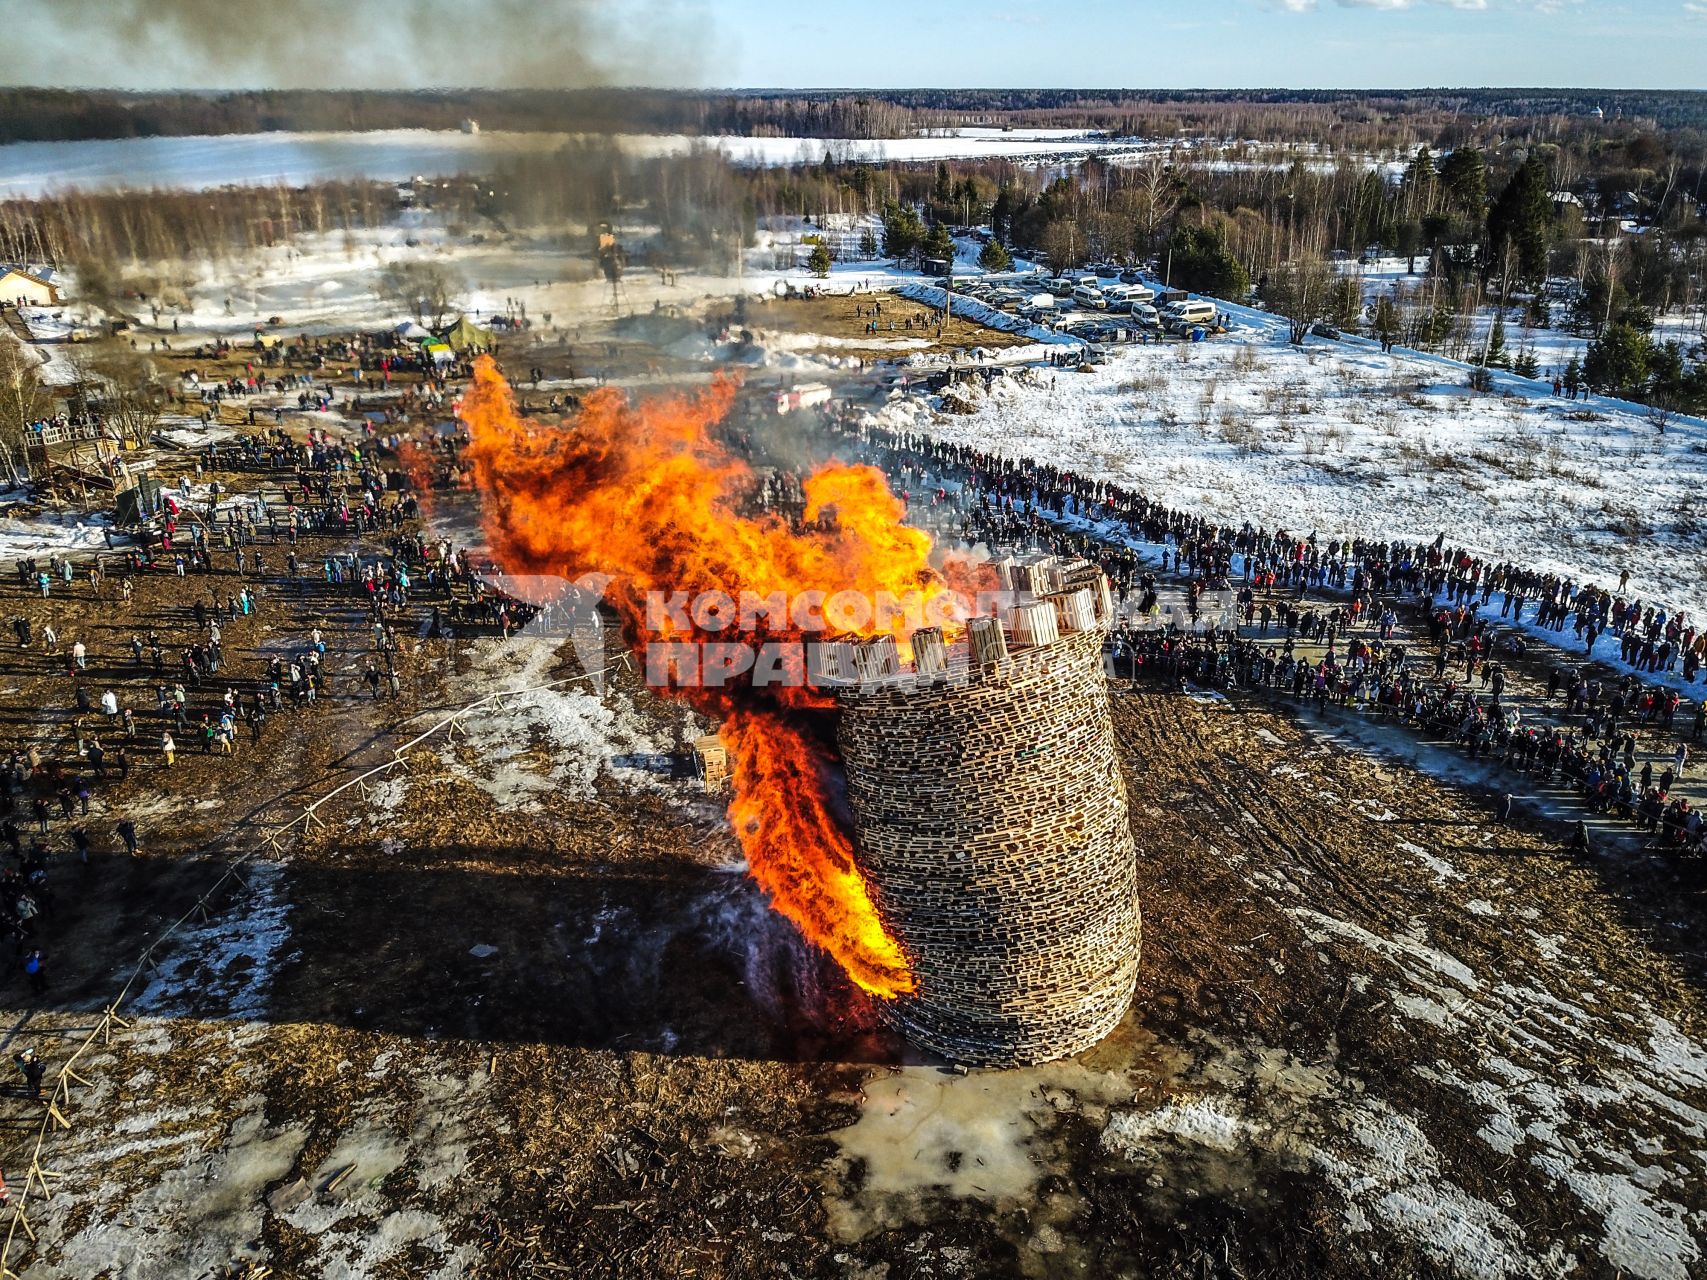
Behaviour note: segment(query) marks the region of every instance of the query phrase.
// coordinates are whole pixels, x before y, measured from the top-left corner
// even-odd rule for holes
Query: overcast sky
[[[1381,87],[1517,85],[1707,89],[1707,0],[1214,0],[1210,3],[1148,0],[666,0],[0,0],[0,83],[146,88],[636,84],[725,87]]]

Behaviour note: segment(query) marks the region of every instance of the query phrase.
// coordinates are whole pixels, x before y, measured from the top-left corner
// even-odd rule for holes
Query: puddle
[[[906,1065],[875,1076],[865,1084],[859,1120],[833,1135],[840,1151],[830,1170],[831,1188],[825,1200],[831,1232],[849,1242],[881,1230],[932,1217],[969,1198],[1011,1208],[1035,1201],[1040,1180],[1066,1167],[1069,1132],[1079,1120],[1100,1130],[1113,1107],[1156,1096],[1158,1083],[1175,1075],[1182,1060],[1129,1019],[1106,1040],[1080,1057],[1028,1068],[959,1073],[928,1065]]]

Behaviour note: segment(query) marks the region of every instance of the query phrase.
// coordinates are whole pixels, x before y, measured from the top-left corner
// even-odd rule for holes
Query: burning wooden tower
[[[903,664],[893,637],[821,646],[815,682],[836,694],[841,710],[838,733],[862,866],[876,905],[907,953],[919,985],[915,993],[884,1004],[885,1013],[915,1042],[954,1061],[975,1065],[1018,1065],[1070,1055],[1097,1043],[1121,1020],[1130,1002],[1141,945],[1134,848],[1114,742],[1101,650],[1111,611],[1106,578],[1088,563],[1038,559],[997,566],[1019,602],[1002,617],[975,618],[952,646],[933,628],[913,634],[911,664]]]

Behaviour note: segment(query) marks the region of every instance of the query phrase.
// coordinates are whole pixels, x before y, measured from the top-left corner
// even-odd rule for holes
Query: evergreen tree
[[[1503,368],[1508,367],[1509,361],[1505,353],[1505,325],[1503,312],[1496,310],[1492,322],[1492,331],[1484,363],[1490,367]]]
[[[1686,382],[1686,368],[1681,345],[1674,341],[1655,343],[1650,338],[1649,357],[1649,402],[1675,407],[1683,401]]]
[[[884,252],[886,256],[898,259],[914,256],[918,251],[925,234],[924,224],[915,209],[889,200],[884,207],[883,215],[884,237]]]
[[[948,228],[946,224],[939,222],[932,227],[921,244],[921,250],[924,256],[952,262],[956,255],[956,249]]]
[[[1242,300],[1250,290],[1250,278],[1244,267],[1227,249],[1220,229],[1213,226],[1179,227],[1170,241],[1172,284],[1192,291],[1235,300]]]
[[[1577,393],[1583,384],[1582,361],[1577,357],[1573,356],[1566,366],[1562,379],[1564,390],[1574,399]]]
[[[1421,193],[1436,180],[1435,165],[1429,147],[1423,143],[1418,148],[1402,176],[1402,185],[1405,189]]]
[[[875,259],[878,255],[878,244],[874,231],[868,226],[862,230],[860,245],[860,254],[863,259]]]
[[[1639,396],[1648,381],[1654,346],[1648,336],[1628,324],[1614,323],[1596,340],[1589,345],[1583,367],[1583,375],[1589,385],[1625,397]]]
[[[1518,168],[1488,211],[1487,220],[1490,265],[1503,262],[1508,246],[1515,251],[1515,267],[1517,280],[1537,284],[1545,279],[1552,207],[1547,169],[1540,156],[1532,154]]]
[[[1440,179],[1456,209],[1466,216],[1481,220],[1486,203],[1486,167],[1482,152],[1475,147],[1460,147],[1447,154],[1440,166]]]
[[[1523,377],[1532,379],[1538,376],[1539,364],[1534,348],[1526,344],[1521,346],[1511,365],[1513,372]]]
[[[1013,266],[1012,256],[999,240],[993,238],[983,246],[979,256],[979,265],[989,272],[1005,272],[1011,270]]]
[[[1014,204],[1009,187],[1004,186],[999,190],[991,211],[991,227],[995,238],[1005,244],[1010,241],[1012,220],[1014,212]]]
[[[832,254],[827,244],[820,238],[815,240],[807,264],[809,269],[820,278],[827,278],[830,274],[832,263]]]

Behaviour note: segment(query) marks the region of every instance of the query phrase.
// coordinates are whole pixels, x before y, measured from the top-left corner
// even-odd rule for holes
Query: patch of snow
[[[498,688],[519,691],[504,711],[494,707],[458,721],[462,734],[440,752],[452,772],[475,783],[502,805],[527,809],[548,793],[563,793],[579,799],[592,798],[599,778],[619,778],[631,786],[659,785],[647,770],[611,771],[614,757],[658,754],[665,750],[625,699],[600,697],[583,682],[552,689],[536,688],[551,681],[559,650],[556,638],[521,635],[505,641],[487,641],[477,651],[473,690]],[[476,758],[472,765],[464,761],[469,752]]]
[[[290,933],[290,904],[285,895],[285,869],[281,863],[260,861],[247,864],[241,872],[248,889],[236,889],[237,901],[213,904],[213,916],[205,922],[189,922],[160,944],[154,957],[157,967],[127,1008],[160,1016],[210,1016],[257,1020],[266,1014],[272,980]]]

